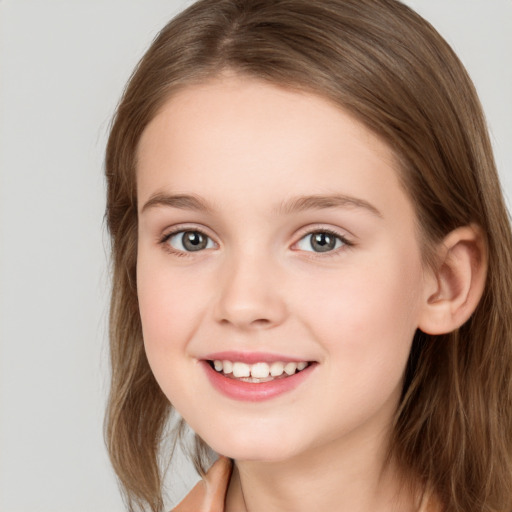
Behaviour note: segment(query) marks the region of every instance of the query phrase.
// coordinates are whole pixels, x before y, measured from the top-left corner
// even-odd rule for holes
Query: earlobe
[[[418,327],[427,334],[444,334],[455,330],[467,321],[476,308],[484,290],[487,271],[487,249],[484,234],[479,226],[472,224],[454,230],[448,234],[440,245],[438,251],[438,264],[431,272],[426,282],[422,313]]]

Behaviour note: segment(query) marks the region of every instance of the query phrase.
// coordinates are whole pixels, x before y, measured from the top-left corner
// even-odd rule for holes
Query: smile
[[[303,361],[288,357],[271,354],[246,354],[235,352],[225,352],[211,355],[199,361],[205,372],[212,387],[226,397],[239,401],[256,402],[265,401],[291,392],[298,387],[311,376],[319,365],[316,361]]]
[[[268,382],[276,379],[288,377],[302,371],[308,367],[309,363],[304,361],[292,362],[275,361],[271,363],[263,362],[257,362],[253,364],[248,364],[240,361],[218,360],[209,361],[211,367],[217,372],[229,378],[239,380],[243,382],[258,383]]]

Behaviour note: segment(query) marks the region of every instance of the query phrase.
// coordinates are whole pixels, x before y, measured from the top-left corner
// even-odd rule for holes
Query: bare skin
[[[403,376],[414,334],[418,328],[433,333],[453,329],[472,313],[478,293],[468,299],[474,282],[483,283],[484,271],[472,281],[472,272],[479,267],[469,260],[476,231],[466,228],[454,233],[443,248],[447,263],[439,274],[424,267],[413,205],[398,179],[398,166],[390,148],[352,117],[319,96],[296,92],[241,77],[226,76],[183,90],[170,98],[146,129],[140,142],[137,175],[139,218],[137,283],[146,352],[154,375],[167,397],[194,430],[217,452],[236,461],[226,501],[227,512],[342,510],[353,512],[413,512],[420,506],[414,494],[401,487],[401,472],[385,458],[389,434],[402,389]],[[228,395],[217,384],[210,354],[229,353],[238,358],[285,359],[307,363],[310,370],[298,385],[267,399]],[[204,245],[184,245],[187,236]]]
[[[339,458],[349,466],[344,467],[336,463],[336,455],[326,447],[327,453],[304,454],[307,460],[302,464],[298,461],[288,461],[281,463],[250,463],[241,460],[235,464],[226,499],[226,512],[247,512],[266,510],[270,512],[304,510],[327,510],[376,511],[411,512],[420,510],[420,498],[415,499],[412,493],[398,486],[396,480],[397,468],[391,464],[383,466],[381,471],[374,471],[379,466],[371,450],[373,446],[370,442],[366,449],[367,458],[361,457],[361,451],[354,447],[352,455],[354,464],[350,464],[350,456],[346,453]],[[308,469],[304,471],[304,464],[308,465]]]

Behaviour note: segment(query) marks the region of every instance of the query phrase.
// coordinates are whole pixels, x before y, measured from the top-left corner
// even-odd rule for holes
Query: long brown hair
[[[161,443],[172,408],[153,377],[144,352],[136,289],[137,201],[135,181],[137,146],[142,132],[164,103],[177,89],[212,78],[225,70],[272,83],[319,94],[348,111],[387,142],[401,162],[400,177],[415,206],[427,263],[431,255],[429,250],[454,228],[476,222],[485,233],[488,252],[488,269],[485,293],[470,320],[454,333],[433,337],[417,331],[405,376],[402,400],[397,411],[391,451],[398,462],[441,499],[446,511],[493,512],[512,510],[512,237],[482,110],[471,80],[451,48],[428,23],[406,6],[395,0],[200,0],[178,15],[160,32],[132,75],[114,117],[106,154],[107,198],[107,221],[112,240],[113,282],[110,322],[112,381],[106,420],[106,439],[111,459],[131,508],[162,510]],[[205,447],[198,439],[199,452]]]

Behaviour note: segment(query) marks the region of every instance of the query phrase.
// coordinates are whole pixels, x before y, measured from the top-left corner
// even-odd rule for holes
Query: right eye
[[[324,230],[322,231],[316,231],[308,234],[299,241],[297,245],[301,250],[320,253],[331,252],[347,244],[345,239],[330,231]]]
[[[206,249],[210,249],[215,247],[213,240],[205,234],[200,231],[194,230],[182,230],[168,235],[164,240],[164,242],[172,247],[175,251],[184,252],[197,252]]]

